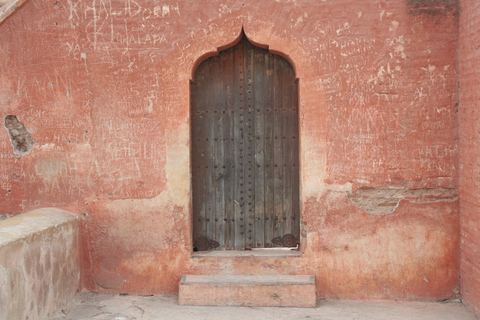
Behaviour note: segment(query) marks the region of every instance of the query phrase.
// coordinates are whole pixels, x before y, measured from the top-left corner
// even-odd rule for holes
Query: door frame
[[[297,207],[298,227],[297,231],[300,238],[302,238],[302,230],[301,232],[302,224],[302,209],[303,205],[301,199],[301,177],[302,173],[301,168],[301,157],[300,124],[300,114],[299,110],[300,106],[299,80],[296,76],[295,66],[289,59],[285,59],[285,57],[277,52],[267,51],[272,55],[276,55],[286,60],[290,65],[293,70],[296,88],[296,107],[297,119],[296,130],[297,140],[296,144],[297,164],[296,172],[298,181],[297,183],[298,193],[298,203]],[[194,203],[193,199],[194,195],[193,186],[193,142],[193,129],[192,110],[193,100],[192,89],[190,92],[190,101],[189,105],[190,123],[189,127],[190,131],[190,169],[192,170],[190,175],[191,199],[192,216],[190,220],[192,223],[191,229],[192,243],[193,246],[194,225],[193,221],[194,217]],[[242,32],[238,38],[229,45],[218,48],[218,51],[211,54],[207,54],[202,57],[204,59],[198,59],[192,71],[192,79],[190,83],[192,84],[195,79],[195,75],[198,67],[206,60],[212,56],[219,55],[221,51],[227,50],[235,46],[244,38],[254,46],[264,49],[268,49],[268,46],[259,46],[251,41],[243,32],[243,29]],[[225,252],[233,251],[235,249],[226,249]]]

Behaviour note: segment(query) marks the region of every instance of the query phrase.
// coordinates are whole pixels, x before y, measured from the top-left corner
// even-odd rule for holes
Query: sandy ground
[[[56,320],[150,320],[165,319],[174,320],[178,319],[227,320],[245,319],[250,320],[284,319],[335,320],[343,319],[360,320],[413,320],[417,319],[428,320],[477,320],[477,318],[460,303],[453,302],[445,303],[419,302],[375,301],[325,300],[318,300],[316,308],[270,308],[248,307],[211,307],[183,306],[177,305],[177,296],[149,296],[145,297],[133,296],[124,296],[100,295],[89,293],[84,293],[77,296],[75,301],[69,309],[57,314],[49,319]]]

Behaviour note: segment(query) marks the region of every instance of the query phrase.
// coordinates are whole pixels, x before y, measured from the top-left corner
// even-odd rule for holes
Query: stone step
[[[227,306],[288,307],[316,307],[315,275],[209,275],[183,275],[180,283],[178,301],[179,305]]]

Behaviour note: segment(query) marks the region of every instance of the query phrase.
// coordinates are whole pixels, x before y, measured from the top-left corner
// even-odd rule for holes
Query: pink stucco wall
[[[147,294],[177,292],[180,274],[316,274],[318,297],[339,298],[444,299],[458,295],[459,235],[459,206],[457,197],[458,155],[456,131],[458,10],[454,0],[364,1],[345,0],[215,1],[170,1],[94,0],[84,1],[30,0],[0,25],[0,118],[15,114],[34,140],[33,150],[22,156],[14,154],[8,130],[0,130],[0,213],[11,214],[48,206],[57,206],[80,214],[82,227],[83,282],[86,289],[99,292]],[[191,258],[191,224],[189,82],[199,61],[236,41],[243,27],[248,39],[290,60],[299,79],[301,184],[302,256],[293,258],[223,259]]]
[[[480,215],[478,208],[480,201],[478,189],[480,179],[478,159],[480,155],[478,146],[480,118],[479,114],[480,84],[478,80],[478,71],[480,67],[480,55],[478,49],[480,38],[478,31],[480,24],[480,4],[476,1],[462,1],[462,11],[460,27],[460,84],[460,117],[459,125],[460,151],[461,221],[461,270],[462,288],[461,292],[465,303],[471,307],[478,316],[480,315],[480,235],[478,231],[480,227]]]

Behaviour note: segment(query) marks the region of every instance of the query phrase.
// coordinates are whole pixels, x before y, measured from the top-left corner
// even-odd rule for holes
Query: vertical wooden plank
[[[234,203],[235,215],[234,219],[235,223],[235,244],[234,248],[241,250],[245,248],[245,231],[244,224],[239,223],[244,216],[244,146],[244,123],[243,125],[244,117],[244,47],[245,37],[238,45],[234,47],[234,75],[235,79],[234,94],[234,135],[235,153],[234,157],[235,161],[235,177],[234,181],[235,197]]]
[[[233,57],[233,48],[225,52],[224,78],[225,106],[224,122],[225,162],[224,184],[225,192],[225,215],[224,222],[226,226],[225,237],[225,249],[233,249],[235,244],[235,236],[234,205],[234,166],[235,162],[234,157],[234,130],[233,115],[234,117],[233,94],[234,87],[233,66],[234,62]]]
[[[215,239],[215,205],[216,201],[215,184],[215,144],[214,146],[215,128],[214,124],[215,122],[214,114],[215,104],[215,95],[213,94],[215,89],[213,78],[212,68],[213,60],[207,60],[206,75],[206,108],[205,112],[206,124],[206,171],[206,225],[207,225],[206,229],[207,237],[211,239]]]
[[[271,247],[272,245],[271,241],[274,237],[274,225],[275,221],[274,204],[274,110],[273,92],[274,78],[274,60],[271,54],[265,56],[265,60],[266,70],[264,78],[264,100],[265,102],[264,107],[264,161],[265,165],[264,172],[264,193],[265,205],[264,203],[265,213],[264,217],[265,223],[265,236],[264,234],[265,247]]]
[[[198,194],[198,186],[197,179],[198,169],[199,148],[198,143],[194,140],[197,139],[197,131],[199,127],[198,123],[200,118],[199,111],[197,111],[198,106],[199,102],[196,96],[195,85],[194,81],[197,76],[195,73],[195,77],[190,85],[190,95],[191,103],[190,107],[191,137],[191,162],[192,184],[192,196],[193,218],[193,230],[192,241],[198,237],[198,233],[201,229],[201,207],[202,205],[200,201],[201,198]]]
[[[193,208],[194,230],[193,239],[197,238],[201,235],[206,235],[206,219],[205,182],[206,168],[205,145],[205,99],[206,99],[204,86],[205,80],[205,65],[203,64],[198,67],[195,76],[194,81],[191,87],[192,91],[191,119],[192,123],[191,139],[192,143],[192,194]]]
[[[284,234],[293,234],[298,235],[294,228],[294,217],[292,209],[293,185],[293,177],[294,173],[293,160],[294,147],[296,140],[293,139],[294,133],[294,122],[296,118],[293,110],[295,107],[293,102],[294,96],[295,79],[292,67],[286,63],[283,77],[284,89],[284,93],[282,109],[282,116],[284,120],[283,140],[284,146],[283,162],[282,164],[284,171],[284,193],[283,204]]]
[[[292,167],[293,171],[292,192],[292,213],[294,220],[293,230],[294,230],[293,234],[300,235],[300,223],[301,219],[300,214],[300,181],[299,172],[300,168],[299,145],[300,141],[299,139],[300,135],[299,128],[299,112],[298,85],[298,81],[295,81],[295,84],[293,88],[293,112],[292,116],[293,128],[293,134],[292,138],[293,146],[293,162]]]
[[[255,126],[255,140],[254,161],[255,165],[254,169],[255,207],[255,213],[254,217],[255,223],[255,236],[254,247],[265,247],[265,241],[264,237],[265,233],[265,205],[265,164],[264,149],[265,145],[264,132],[264,114],[265,110],[264,87],[264,77],[266,77],[266,72],[265,57],[269,53],[262,50],[255,50],[254,61],[254,104]]]
[[[284,185],[283,176],[283,167],[281,164],[283,161],[283,120],[282,116],[283,90],[283,60],[281,57],[275,56],[274,69],[274,158],[273,162],[274,168],[274,208],[275,214],[274,233],[274,237],[280,236],[284,236],[283,221],[283,183]]]
[[[225,245],[225,221],[224,223],[225,213],[224,172],[224,114],[225,110],[224,103],[224,79],[223,75],[224,71],[224,55],[220,55],[213,59],[214,62],[212,70],[212,80],[214,83],[214,89],[213,93],[215,98],[213,109],[214,116],[214,123],[210,124],[214,127],[214,139],[213,143],[215,148],[214,165],[213,171],[214,173],[215,202],[215,216],[214,220],[215,226],[215,240],[219,242],[220,246],[218,249],[224,249]]]
[[[245,212],[246,247],[255,247],[254,243],[255,233],[255,196],[254,183],[255,179],[254,174],[254,160],[255,140],[254,135],[255,131],[254,116],[254,108],[253,110],[254,101],[254,46],[247,42],[245,47],[246,51],[245,62],[246,66],[245,77],[246,90],[245,94],[246,100],[244,116],[245,120],[245,135],[244,139],[245,151]]]

